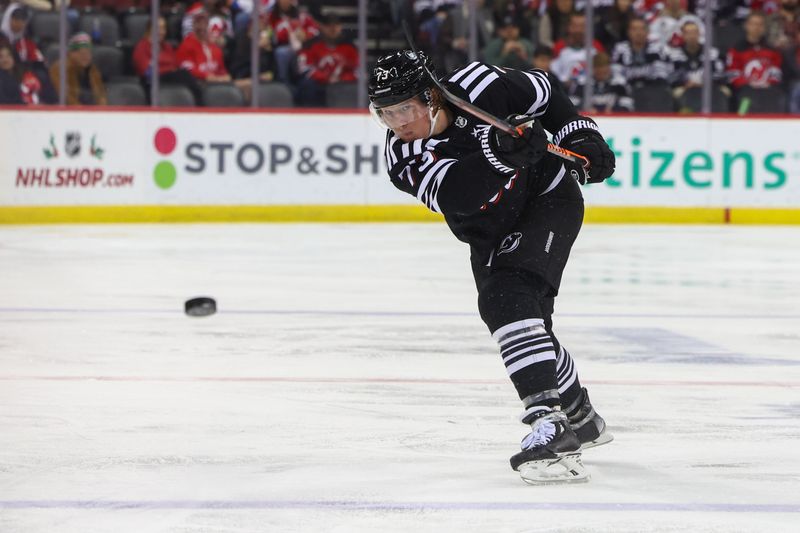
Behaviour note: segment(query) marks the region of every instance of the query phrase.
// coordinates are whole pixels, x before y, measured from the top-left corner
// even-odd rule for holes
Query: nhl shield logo
[[[67,132],[65,140],[65,152],[68,156],[73,158],[79,155],[81,150],[81,136],[79,132]]]
[[[462,116],[458,116],[455,120],[455,126],[459,128],[464,128],[467,124],[467,119],[466,119]]]
[[[497,252],[497,256],[505,253],[510,253],[516,250],[520,243],[522,236],[522,232],[516,232],[506,236],[502,241]]]

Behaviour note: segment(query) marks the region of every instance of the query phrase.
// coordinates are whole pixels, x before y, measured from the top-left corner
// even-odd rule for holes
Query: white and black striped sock
[[[570,404],[580,394],[581,386],[575,364],[568,351],[561,345],[558,354],[556,367],[557,369],[558,391],[565,406]]]
[[[552,339],[546,330],[542,319],[525,319],[505,325],[494,332],[492,336],[499,345],[504,363],[508,374],[515,386],[521,398],[532,396],[547,390],[556,389],[555,369],[557,357]],[[554,398],[547,402],[558,406],[558,399]]]

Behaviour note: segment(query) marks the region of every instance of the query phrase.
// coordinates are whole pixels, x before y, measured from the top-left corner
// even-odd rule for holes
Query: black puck
[[[197,297],[187,300],[185,303],[185,313],[190,316],[198,317],[211,315],[215,313],[217,309],[216,303],[214,299],[209,297]]]

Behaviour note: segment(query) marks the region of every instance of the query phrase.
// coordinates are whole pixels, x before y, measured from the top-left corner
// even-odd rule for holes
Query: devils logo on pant
[[[499,255],[512,252],[517,249],[520,243],[522,236],[522,232],[516,232],[511,234],[510,234],[503,239],[497,251],[497,255]]]

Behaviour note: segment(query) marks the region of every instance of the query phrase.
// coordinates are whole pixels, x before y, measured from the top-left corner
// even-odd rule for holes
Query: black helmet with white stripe
[[[417,54],[410,50],[404,50],[380,57],[377,62],[371,74],[368,86],[368,96],[373,107],[378,108],[394,105],[418,95],[422,95],[426,90],[432,87],[433,83],[424,67],[433,74],[433,66],[431,61],[422,51]]]

